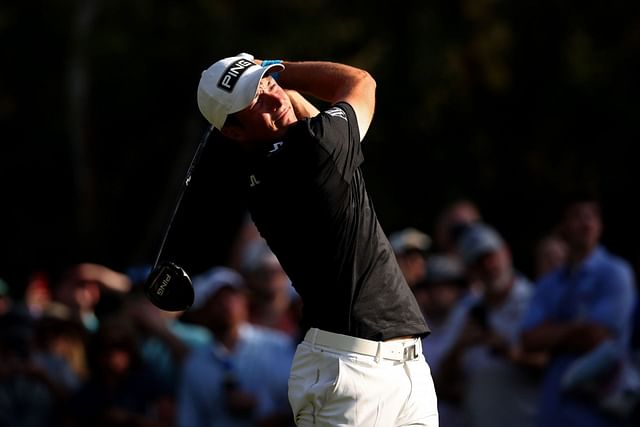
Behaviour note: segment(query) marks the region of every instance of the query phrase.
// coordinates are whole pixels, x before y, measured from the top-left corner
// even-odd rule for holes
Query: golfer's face
[[[271,76],[266,76],[261,80],[255,97],[249,107],[237,113],[237,117],[242,124],[246,139],[259,141],[262,140],[269,140],[279,136],[283,133],[285,128],[296,121],[296,117],[288,96],[285,92],[276,82]]]

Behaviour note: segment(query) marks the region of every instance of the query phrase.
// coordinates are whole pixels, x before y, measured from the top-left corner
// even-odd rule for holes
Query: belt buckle
[[[413,360],[417,358],[418,358],[417,346],[414,344],[404,347],[403,354],[403,358],[405,361],[408,360]]]

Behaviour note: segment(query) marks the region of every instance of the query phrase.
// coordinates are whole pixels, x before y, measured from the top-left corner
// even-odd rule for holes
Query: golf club
[[[194,292],[190,277],[182,267],[170,261],[160,262],[163,251],[172,225],[185,193],[191,181],[193,172],[198,163],[214,127],[208,127],[197,147],[188,168],[167,225],[152,269],[144,285],[144,291],[147,298],[157,307],[166,311],[182,311],[187,309],[194,303]]]

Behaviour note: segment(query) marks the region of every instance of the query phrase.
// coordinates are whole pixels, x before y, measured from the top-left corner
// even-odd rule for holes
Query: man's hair
[[[564,195],[560,208],[560,218],[564,219],[572,208],[579,204],[592,204],[595,208],[599,216],[601,216],[601,207],[600,198],[598,194],[595,190],[585,189],[570,191]]]

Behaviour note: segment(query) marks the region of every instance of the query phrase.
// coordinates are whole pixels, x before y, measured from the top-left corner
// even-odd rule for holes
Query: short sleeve
[[[309,130],[318,143],[328,154],[333,161],[338,171],[347,182],[350,182],[352,177],[356,170],[362,163],[364,159],[362,154],[357,121],[354,110],[349,104],[342,102],[327,109],[309,121]]]

